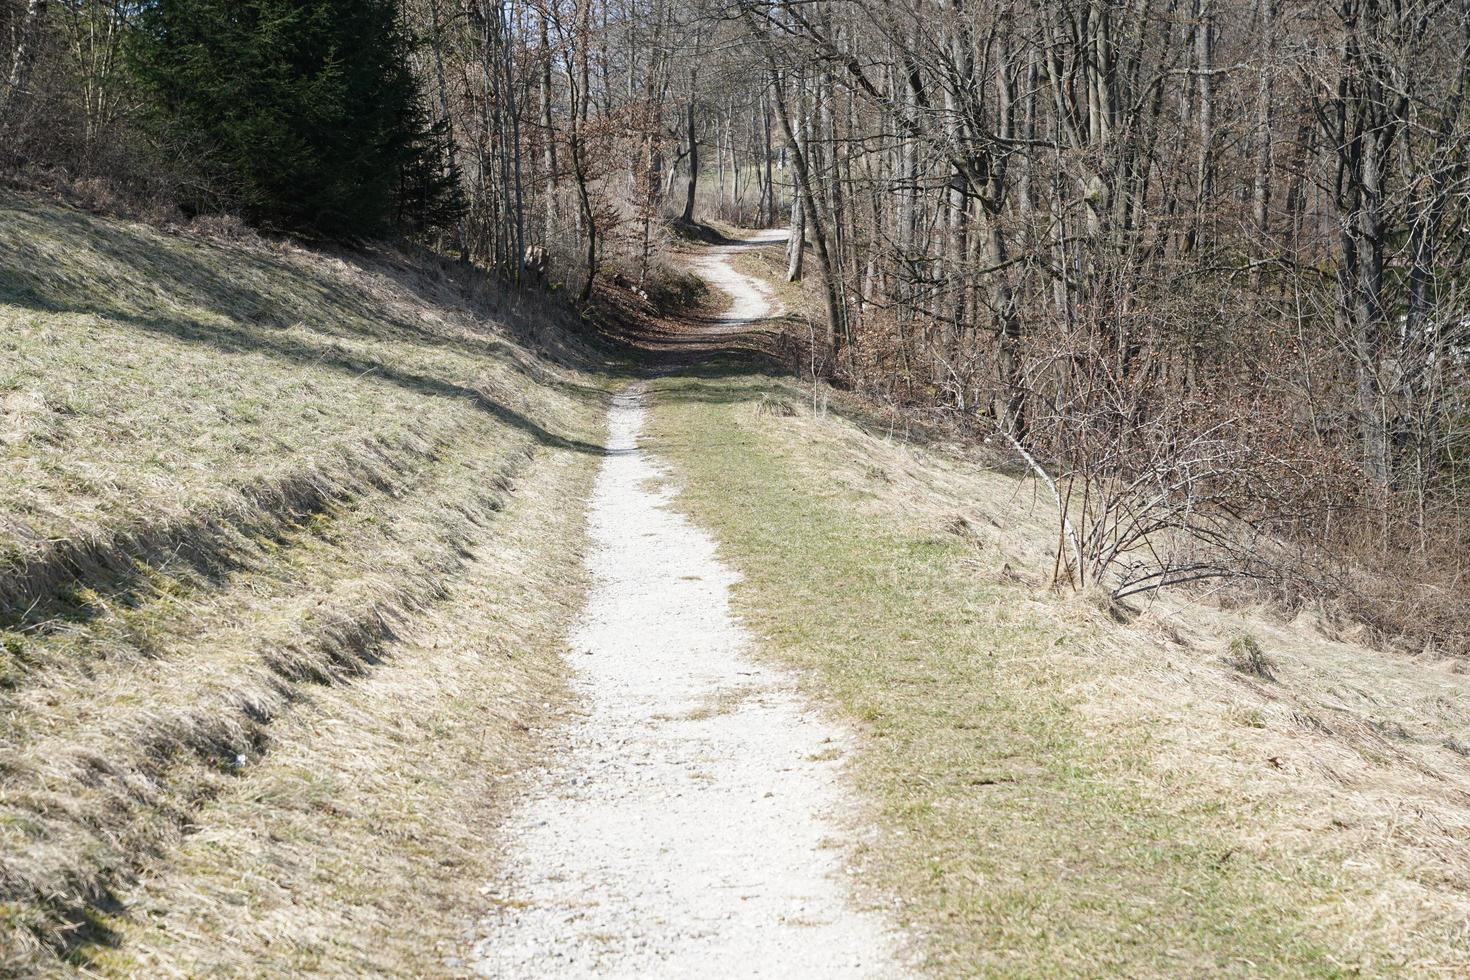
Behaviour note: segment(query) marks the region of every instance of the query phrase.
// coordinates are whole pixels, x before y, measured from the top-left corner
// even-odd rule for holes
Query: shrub
[[[1238,633],[1230,640],[1228,661],[1232,667],[1243,673],[1266,680],[1275,680],[1275,666],[1252,634],[1243,631]]]

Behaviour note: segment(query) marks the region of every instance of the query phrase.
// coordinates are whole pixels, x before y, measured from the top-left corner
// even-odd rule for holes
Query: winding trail
[[[705,279],[731,296],[732,304],[719,319],[704,331],[714,339],[736,334],[765,319],[778,315],[781,311],[779,302],[775,300],[771,287],[766,283],[738,272],[730,265],[730,259],[741,251],[769,243],[787,241],[787,232],[779,230],[764,230],[737,244],[712,247],[700,252],[690,263],[691,268]]]
[[[731,615],[728,590],[737,577],[717,559],[714,540],[669,507],[675,491],[660,483],[662,468],[638,446],[646,414],[642,386],[633,386],[615,400],[610,419],[607,453],[590,505],[592,594],[569,642],[585,712],[562,731],[553,766],[531,777],[504,833],[512,849],[504,875],[489,887],[496,913],[481,921],[473,958],[477,973],[499,977],[869,977],[903,976],[892,931],[880,915],[854,907],[844,881],[843,816],[854,808],[839,768],[850,739],[803,698],[790,675],[750,659],[749,639]],[[767,289],[728,266],[731,247],[710,250],[695,266],[736,299],[715,330],[734,332],[772,312]]]

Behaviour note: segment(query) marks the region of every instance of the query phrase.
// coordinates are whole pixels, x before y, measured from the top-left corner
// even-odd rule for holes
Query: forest
[[[948,426],[1014,454],[1060,506],[1054,581],[1080,589],[1105,578],[1118,598],[1174,583],[1235,579],[1293,601],[1326,592],[1347,599],[1374,628],[1436,646],[1463,647],[1470,537],[1470,334],[1464,261],[1470,241],[1470,5],[1460,0],[1028,0],[977,4],[956,0],[371,0],[7,0],[0,8],[0,153],[13,180],[56,183],[154,215],[236,215],[273,232],[351,240],[405,235],[517,285],[589,303],[605,277],[646,287],[668,274],[669,244],[700,223],[791,229],[787,278],[806,283],[816,301],[789,318],[793,358],[806,374],[858,392],[914,423]]]
[[[1470,0],[0,0],[0,977],[1449,977],[1470,968]]]

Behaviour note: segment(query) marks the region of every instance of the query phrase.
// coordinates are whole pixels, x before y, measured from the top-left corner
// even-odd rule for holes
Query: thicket
[[[25,161],[63,168],[78,177],[108,177],[128,193],[162,197],[188,214],[221,211],[239,214],[260,227],[342,238],[420,231],[453,222],[463,208],[459,179],[446,157],[446,131],[428,115],[411,63],[416,43],[394,0],[152,0],[143,4],[85,0],[30,0],[24,5],[9,4],[4,22],[12,38],[9,80],[0,103],[0,123],[11,163]]]
[[[1008,0],[997,3],[731,0],[762,56],[799,194],[792,229],[811,243],[810,265],[824,302],[818,325],[820,371],[907,411],[951,413],[1020,448],[1060,503],[1057,580],[1082,585],[1103,576],[1118,594],[1172,582],[1248,575],[1293,598],[1330,591],[1386,631],[1465,649],[1470,598],[1470,318],[1466,294],[1470,231],[1470,6],[1454,0],[1186,0],[1182,3]]]
[[[506,277],[587,298],[604,272],[655,290],[666,277],[667,219],[706,217],[771,224],[784,214],[793,190],[782,179],[783,150],[760,67],[739,24],[706,0],[641,0],[620,4],[583,0],[240,0],[0,0],[0,166],[55,175],[104,206],[148,204],[153,211],[235,212],[277,227],[338,233],[386,223]]]
[[[442,133],[428,123],[408,61],[412,44],[392,0],[156,0],[143,8],[128,34],[127,61],[150,110],[150,121],[169,149],[202,175],[204,185],[257,224],[349,236],[453,219],[458,176],[437,164]]]

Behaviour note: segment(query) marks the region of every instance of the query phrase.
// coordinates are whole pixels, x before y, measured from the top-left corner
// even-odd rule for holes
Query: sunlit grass
[[[1318,870],[1238,849],[1226,832],[1229,819],[1208,796],[1159,796],[1149,771],[1152,730],[1146,720],[1099,735],[1077,709],[1081,688],[1120,667],[1097,649],[1097,626],[1023,585],[1005,581],[964,537],[945,532],[937,514],[890,514],[874,506],[861,478],[893,480],[881,466],[860,458],[844,471],[807,465],[855,432],[841,419],[788,418],[756,409],[763,393],[799,404],[802,396],[767,378],[712,372],[701,378],[670,378],[657,383],[652,448],[673,461],[684,490],[680,504],[714,532],[726,557],[744,574],[736,606],[771,655],[805,669],[818,696],[834,702],[867,736],[853,773],[884,832],[859,858],[877,897],[896,896],[901,924],[916,929],[930,966],[940,974],[1331,975],[1341,971],[1311,915],[1326,885]]]
[[[612,376],[602,352],[475,272],[411,251],[327,254],[286,243],[173,234],[24,197],[0,198],[0,394],[0,973],[101,966],[135,975],[328,971],[340,974],[430,972],[462,926],[492,855],[481,845],[493,820],[485,781],[525,748],[516,730],[556,700],[555,642],[580,593],[577,516],[600,455],[602,417]],[[431,921],[400,913],[434,907]]]

